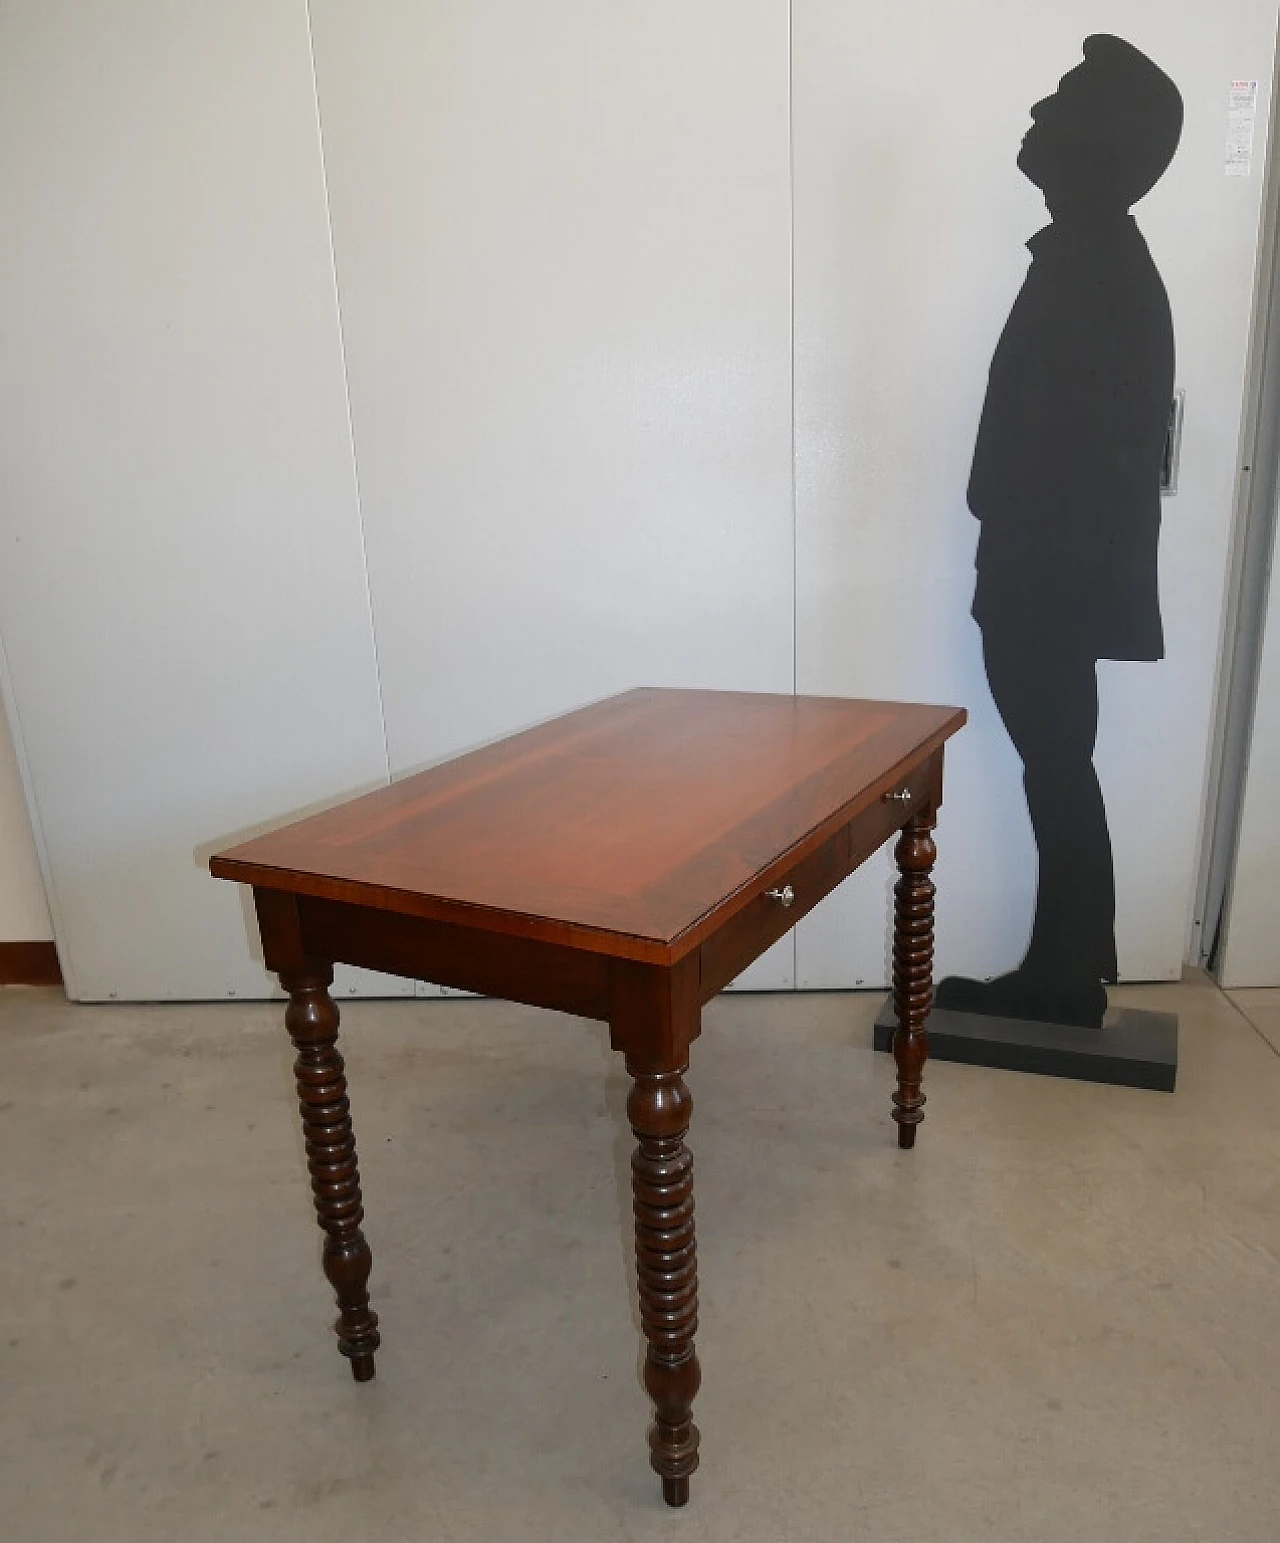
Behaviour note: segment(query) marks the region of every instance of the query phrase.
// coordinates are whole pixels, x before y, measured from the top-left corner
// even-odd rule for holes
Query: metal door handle
[[[774,888],[766,891],[766,897],[776,901],[785,908],[789,908],[795,901],[795,892],[789,884],[779,888]]]

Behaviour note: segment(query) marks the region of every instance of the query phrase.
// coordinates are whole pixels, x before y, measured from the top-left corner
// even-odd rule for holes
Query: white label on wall
[[[1226,175],[1248,177],[1251,172],[1254,133],[1256,120],[1258,82],[1239,80],[1231,83],[1228,100],[1228,125],[1225,168]]]

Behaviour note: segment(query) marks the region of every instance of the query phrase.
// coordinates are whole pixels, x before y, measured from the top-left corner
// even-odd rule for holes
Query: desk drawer
[[[895,783],[890,793],[909,792],[910,799],[880,799],[842,826],[816,850],[776,877],[701,944],[700,994],[703,1003],[717,994],[770,946],[782,937],[832,890],[900,830],[913,810],[941,794],[941,752]],[[784,892],[789,887],[793,897],[788,905],[767,891]]]

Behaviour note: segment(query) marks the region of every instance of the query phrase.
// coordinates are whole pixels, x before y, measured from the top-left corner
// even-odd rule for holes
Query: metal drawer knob
[[[887,803],[897,802],[905,804],[910,802],[912,798],[912,792],[905,788],[895,792],[888,792],[883,795],[883,801]]]
[[[785,908],[789,908],[795,901],[795,893],[791,885],[786,885],[780,888],[769,889],[766,893],[766,897],[776,901]]]

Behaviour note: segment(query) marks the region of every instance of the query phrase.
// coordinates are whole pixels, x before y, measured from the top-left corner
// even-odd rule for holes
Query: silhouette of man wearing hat
[[[981,523],[972,614],[981,629],[987,678],[997,709],[1023,764],[1025,794],[1039,856],[1035,917],[1026,954],[1017,969],[988,983],[955,976],[938,984],[936,1005],[957,1010],[1086,1026],[1099,1026],[1106,1007],[1105,983],[1116,981],[1114,873],[1104,804],[1093,761],[1098,722],[1097,660],[1158,660],[1164,653],[1157,585],[1161,469],[1174,383],[1174,340],[1167,293],[1129,209],[1152,188],[1173,158],[1182,126],[1182,99],[1175,85],[1146,56],[1116,37],[1086,38],[1083,62],[1063,77],[1055,94],[1037,103],[1016,164],[1043,192],[1052,222],[1027,243],[1033,259],[993,356],[968,489],[968,506]]]

